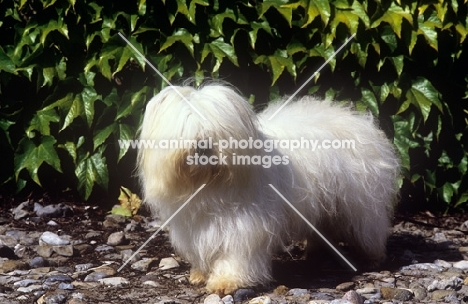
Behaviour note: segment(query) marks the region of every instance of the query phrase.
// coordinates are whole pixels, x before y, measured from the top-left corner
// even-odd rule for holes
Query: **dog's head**
[[[197,89],[190,87],[166,87],[148,103],[141,128],[140,141],[147,141],[147,146],[154,145],[154,147],[143,147],[139,150],[138,161],[138,169],[146,200],[170,199],[181,200],[190,195],[203,184],[219,187],[228,186],[233,186],[240,190],[243,184],[248,184],[250,176],[248,166],[232,165],[232,155],[254,153],[250,150],[229,147],[221,149],[218,145],[220,140],[258,138],[257,123],[256,117],[247,101],[243,98],[230,87],[218,85],[208,85]]]

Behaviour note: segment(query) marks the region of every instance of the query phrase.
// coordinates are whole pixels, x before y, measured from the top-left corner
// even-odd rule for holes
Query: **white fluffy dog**
[[[268,118],[281,107],[282,102],[272,103],[257,116],[246,100],[228,86],[213,84],[196,89],[189,86],[165,88],[148,103],[141,128],[140,139],[163,143],[190,140],[198,140],[199,146],[167,149],[162,145],[157,149],[139,149],[138,169],[146,202],[165,221],[200,187],[207,184],[170,222],[170,238],[173,246],[191,265],[190,282],[194,284],[206,283],[208,291],[227,295],[238,288],[263,284],[271,280],[271,256],[291,240],[308,240],[308,245],[313,247],[317,240],[317,235],[269,185],[273,185],[312,224],[335,243],[343,241],[373,262],[381,261],[385,256],[387,238],[397,194],[396,178],[399,173],[399,163],[392,145],[375,123],[371,115],[360,114],[346,107],[308,97],[289,103],[270,120]],[[315,148],[306,145],[306,141],[318,143]],[[353,142],[354,146],[338,147]],[[214,143],[209,147],[205,146],[208,141]],[[304,146],[297,148],[298,141]]]

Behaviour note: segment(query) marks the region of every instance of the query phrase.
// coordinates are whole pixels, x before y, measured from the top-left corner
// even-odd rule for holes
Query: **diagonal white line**
[[[340,252],[321,234],[319,230],[314,227],[310,222],[284,197],[272,184],[268,184],[288,205],[306,222],[323,240],[341,257],[354,271],[358,271],[357,270]]]
[[[123,268],[144,248],[159,232],[188,204],[197,193],[203,189],[206,185],[207,184],[204,184],[198,188],[196,192],[191,195],[184,204],[179,207],[173,214],[170,218],[165,221],[157,231],[153,233],[144,244],[140,246],[140,248],[129,258],[125,262],[116,272],[120,272],[122,268]]]
[[[320,66],[316,72],[305,81],[303,85],[297,89],[295,93],[290,96],[285,103],[272,114],[268,119],[269,120],[270,120],[275,116],[279,113],[278,112],[282,110],[302,89],[320,72],[337,54],[355,37],[356,33],[355,33],[345,41],[342,46],[341,46]]]
[[[204,119],[202,120],[207,120],[190,102],[186,97],[182,95],[162,73],[135,47],[123,34],[119,32],[118,34],[133,50],[135,52],[156,72],[171,88],[173,88],[180,97],[199,115]]]

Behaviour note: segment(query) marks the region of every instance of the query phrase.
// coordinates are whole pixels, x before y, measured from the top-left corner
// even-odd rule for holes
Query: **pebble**
[[[431,299],[436,300],[441,300],[449,296],[456,296],[456,292],[451,290],[437,290],[431,293]]]
[[[342,283],[337,286],[336,287],[337,290],[342,291],[347,291],[353,289],[355,287],[355,283],[353,282],[345,282],[343,283]]]
[[[8,273],[15,270],[28,269],[28,265],[24,262],[17,260],[7,260],[0,263],[0,273]]]
[[[145,259],[138,261],[132,264],[131,267],[133,269],[144,272],[147,272],[148,270],[151,266],[157,259],[151,258],[145,258]],[[161,267],[160,269],[162,269]]]
[[[256,294],[254,290],[242,288],[235,291],[233,296],[234,302],[238,302],[247,300],[251,298],[254,298]]]
[[[12,248],[16,245],[18,244],[18,239],[12,236],[6,235],[0,235],[0,244],[7,247]]]
[[[22,203],[15,208],[13,209],[12,213],[14,217],[15,220],[19,220],[24,218],[28,216],[29,214],[30,213],[26,210],[29,206],[29,201],[26,201]]]
[[[119,287],[130,284],[130,283],[126,278],[120,277],[111,277],[109,278],[104,278],[99,280],[99,283],[103,284],[101,285],[111,286],[115,286]]]
[[[178,264],[177,260],[172,257],[167,257],[169,258],[162,258],[159,264],[159,269],[162,270],[166,270],[179,267],[179,262]]]
[[[268,296],[259,296],[261,297],[256,297],[252,299],[247,303],[249,304],[271,304],[272,302],[270,297]]]
[[[222,300],[224,304],[234,304],[234,300],[232,296],[230,295],[228,295],[224,297],[220,300]]]
[[[49,245],[68,245],[71,243],[68,241],[63,239],[59,236],[56,234],[52,232],[46,231],[40,237],[39,241],[41,241]]]
[[[210,294],[210,295],[206,297],[203,303],[206,304],[223,304],[223,302],[220,297],[216,294]]]
[[[79,264],[75,265],[75,270],[78,272],[82,272],[87,270],[93,267],[94,265],[91,263],[88,263],[84,264]]]
[[[463,260],[461,261],[460,261],[453,263],[453,267],[456,268],[458,268],[464,270],[468,270],[468,260]]]
[[[27,287],[33,284],[38,284],[42,282],[40,280],[28,279],[23,279],[25,280],[21,280],[14,283],[13,285],[17,287]]]
[[[309,293],[307,289],[295,288],[293,288],[288,291],[287,295],[292,296],[299,297],[309,295]]]
[[[68,206],[64,204],[50,205],[48,205],[44,207],[41,205],[35,202],[34,207],[34,212],[35,210],[37,216],[41,217],[54,218],[65,217],[73,215],[73,209]]]
[[[348,301],[353,304],[363,304],[364,302],[363,298],[356,292],[353,290],[349,290],[351,291],[346,292],[342,299],[343,300]]]
[[[449,289],[454,290],[458,289],[463,284],[463,280],[457,276],[453,276],[453,277],[441,279],[439,280],[434,280],[427,288],[428,291],[441,290]]]
[[[391,299],[399,301],[406,301],[410,300],[413,296],[412,292],[406,289],[395,288],[385,287],[381,287],[381,289],[380,290],[383,298],[391,300]]]
[[[84,278],[84,282],[100,282],[98,281],[109,276],[108,274],[101,272],[93,272],[89,274]]]
[[[123,243],[125,239],[125,236],[123,231],[119,231],[121,232],[115,232],[109,235],[108,239],[107,240],[107,245],[111,246],[115,246],[119,245]]]

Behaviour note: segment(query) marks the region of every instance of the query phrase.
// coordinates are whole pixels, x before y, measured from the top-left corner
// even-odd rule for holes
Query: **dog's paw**
[[[206,277],[205,273],[200,270],[196,269],[191,269],[190,271],[190,275],[189,282],[194,285],[198,285],[203,283],[206,281]]]
[[[207,283],[206,288],[210,293],[215,293],[221,296],[231,294],[235,291],[241,287],[239,283],[233,280],[232,277],[226,277],[223,276],[219,277],[210,277]]]

